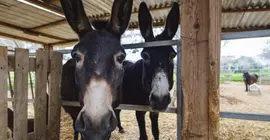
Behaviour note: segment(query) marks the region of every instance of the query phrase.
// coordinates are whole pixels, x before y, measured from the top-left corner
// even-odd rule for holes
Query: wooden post
[[[14,97],[15,101],[14,116],[14,139],[17,140],[27,140],[27,118],[28,98],[28,81],[29,61],[29,53],[27,49],[16,48],[15,51],[15,86],[14,90],[15,92]]]
[[[209,59],[208,63],[209,69],[209,81],[208,85],[209,103],[209,139],[212,140],[218,140],[219,130],[220,107],[219,109],[220,103],[220,95],[219,91],[220,85],[220,57],[221,35],[221,0],[209,0],[209,17],[210,21],[209,28],[209,50]]]
[[[8,66],[7,47],[0,47],[0,113],[0,140],[6,140],[7,138],[7,115],[7,84]]]
[[[55,140],[59,139],[60,127],[61,104],[60,91],[61,80],[62,68],[62,54],[59,52],[55,52],[51,51],[50,54],[50,66],[49,85],[49,110],[48,129],[48,140]]]
[[[44,49],[47,50],[52,51],[53,50],[53,46],[49,45],[44,45]]]
[[[47,130],[47,126],[46,122],[47,116],[47,94],[46,90],[47,86],[47,80],[48,60],[48,52],[43,50],[37,50],[36,55],[36,76],[35,81],[36,79],[36,91],[34,108],[35,110],[35,120],[34,127],[35,135],[36,139],[41,140],[46,140]]]
[[[181,0],[181,34],[182,46],[181,69],[182,86],[184,99],[184,113],[183,120],[182,139],[200,139],[204,140],[209,139],[218,139],[219,113],[219,88],[220,42],[221,30],[220,26],[221,14],[220,0]]]

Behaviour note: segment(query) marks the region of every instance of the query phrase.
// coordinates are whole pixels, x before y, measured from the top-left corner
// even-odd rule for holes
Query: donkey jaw
[[[103,122],[101,122],[104,115],[105,115],[109,112],[113,112],[113,116],[115,117],[115,115],[112,108],[112,103],[111,86],[103,79],[92,79],[90,83],[87,87],[87,89],[85,93],[84,102],[84,107],[85,111],[92,121],[94,127],[98,128],[98,126]]]
[[[149,98],[150,104],[153,110],[158,110],[162,111],[166,110],[171,100],[170,98],[169,85],[168,78],[166,74],[163,70],[159,70],[161,71],[156,72],[153,79],[152,80],[150,96]]]

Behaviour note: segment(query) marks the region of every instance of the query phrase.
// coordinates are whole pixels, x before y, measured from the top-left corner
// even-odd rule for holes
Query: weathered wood
[[[219,133],[218,132],[219,128],[220,108],[219,109],[220,101],[219,91],[220,65],[220,56],[221,36],[221,0],[209,0],[209,17],[210,21],[209,28],[209,49],[208,47],[209,52],[208,56],[209,60],[208,64],[209,68],[209,81],[208,85],[209,103],[209,140],[217,140],[218,138]]]
[[[15,64],[14,60],[15,62],[15,56],[13,55],[8,55],[8,70],[10,71],[14,71]],[[29,57],[29,71],[35,71],[36,69],[36,58],[32,57]],[[48,66],[48,71],[50,69]]]
[[[1,32],[0,31],[0,36],[8,37],[9,38],[16,39],[24,41],[29,42],[40,44],[45,44],[47,43],[43,42],[31,39],[23,37],[13,35]]]
[[[181,34],[182,44],[181,71],[182,85],[184,100],[184,108],[183,121],[182,138],[184,139],[205,140],[214,137],[209,132],[209,92],[208,88],[209,76],[209,35],[209,28],[210,30],[209,21],[210,16],[209,11],[210,7],[209,0],[182,0],[181,3],[181,21]]]
[[[51,140],[57,140],[59,139],[60,127],[60,117],[61,113],[60,112],[61,108],[60,89],[61,80],[62,64],[62,54],[59,52],[50,52],[50,66],[49,85],[49,110],[48,129],[48,139]]]
[[[63,11],[50,6],[49,4],[34,0],[23,0],[26,1],[34,5],[40,6],[41,7],[45,9],[47,9],[56,13],[62,16],[64,16],[64,15]]]
[[[0,25],[5,26],[9,28],[11,28],[15,30],[18,30],[30,35],[35,36],[41,36],[39,35],[53,39],[61,40],[65,40],[65,39],[60,37],[44,33],[36,31],[34,31],[30,29],[24,28],[8,23],[0,21]]]
[[[15,101],[14,116],[14,139],[17,140],[27,140],[27,121],[28,95],[28,77],[29,61],[28,57],[29,53],[27,49],[16,48],[15,51],[15,85],[14,92],[15,90],[14,98],[16,102]]]
[[[10,71],[14,71],[15,65],[15,56],[13,55],[8,55],[8,70]],[[36,58],[30,57],[29,58],[29,71],[35,71],[36,67]]]
[[[33,132],[29,133],[27,135],[28,140],[39,140],[35,138],[35,133]],[[9,138],[11,139],[7,139],[10,140],[16,140],[13,138]]]
[[[2,140],[6,140],[7,138],[7,103],[7,80],[8,68],[7,59],[8,61],[7,54],[7,47],[0,47],[0,75],[1,79],[0,80],[0,113],[0,139]]]
[[[48,63],[48,59],[49,53],[46,51],[41,50],[37,50],[36,53],[36,76],[35,81],[36,79],[35,102],[34,106],[35,112],[35,119],[34,128],[36,139],[41,140],[46,140],[47,133],[46,129],[47,127],[46,123],[47,113],[47,94],[46,90],[47,86],[47,77]]]

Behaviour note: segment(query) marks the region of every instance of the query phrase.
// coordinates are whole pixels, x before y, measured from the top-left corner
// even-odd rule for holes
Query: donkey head
[[[168,106],[171,101],[169,90],[171,90],[173,83],[173,71],[174,67],[173,60],[176,55],[176,53],[172,47],[173,46],[163,46],[165,47],[144,48],[142,52],[141,51],[141,56],[144,61],[143,81],[144,89],[148,93],[150,93],[149,99],[152,109],[157,110],[165,110]],[[174,3],[171,10],[168,15],[165,28],[163,32],[155,37],[154,36],[152,28],[152,18],[146,4],[143,1],[140,5],[139,12],[138,17],[139,15],[139,25],[141,34],[145,40],[145,42],[153,41],[170,40],[173,38],[178,28],[180,17],[179,7],[178,3]]]
[[[79,100],[82,107],[75,124],[75,129],[80,132],[85,139],[109,139],[111,132],[115,129],[117,121],[113,110],[117,105],[118,93],[117,91],[120,87],[123,77],[124,71],[122,67],[122,63],[125,58],[125,52],[120,43],[120,38],[128,26],[131,14],[133,1],[131,0],[114,0],[110,21],[104,22],[95,22],[97,30],[92,29],[95,27],[88,19],[84,10],[82,0],[61,0],[61,4],[67,20],[72,29],[79,35],[79,43],[75,45],[71,53],[72,58],[76,60],[75,71],[75,79],[79,92]],[[100,23],[101,27],[97,24]]]

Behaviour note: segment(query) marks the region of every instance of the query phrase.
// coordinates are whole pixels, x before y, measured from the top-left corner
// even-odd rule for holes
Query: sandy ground
[[[220,86],[220,96],[221,102],[220,107],[221,111],[241,112],[252,113],[257,113],[270,114],[270,85],[264,85],[260,86],[262,94],[260,95],[257,93],[247,93],[244,91],[245,87],[244,87],[243,83],[225,83]],[[223,140],[270,140],[270,122],[250,121],[240,120],[226,119],[220,118],[220,139]],[[135,115],[135,111],[121,111],[121,117],[122,125],[125,129],[126,132],[123,134],[118,133],[117,128],[113,133],[111,139],[114,140],[138,140],[139,136],[139,132]],[[176,140],[176,114],[172,114],[160,113],[159,121],[160,139],[163,140]],[[62,110],[61,129],[61,135],[60,133],[61,140],[73,140],[73,135],[72,122],[69,116]],[[151,132],[151,125],[148,112],[146,115],[146,127],[149,140],[153,140]],[[28,116],[32,118],[34,114],[33,111],[33,105],[29,103],[29,111]],[[28,96],[31,97],[31,95]],[[11,106],[11,104],[8,105]]]

